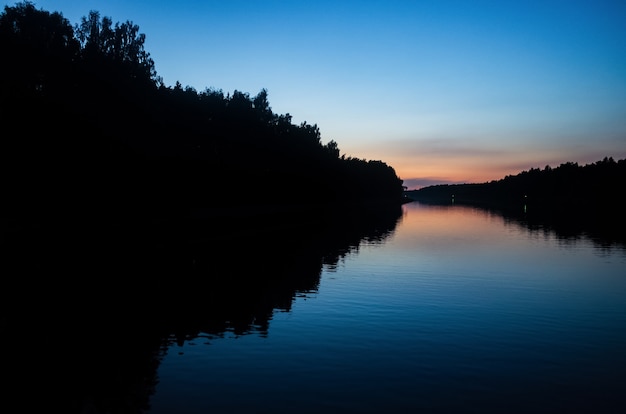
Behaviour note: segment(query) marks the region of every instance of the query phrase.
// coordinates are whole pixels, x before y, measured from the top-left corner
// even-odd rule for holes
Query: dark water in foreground
[[[18,389],[28,388],[29,399],[65,405],[66,412],[226,413],[514,413],[626,413],[626,251],[621,244],[608,244],[579,235],[563,237],[545,227],[529,226],[483,210],[458,206],[429,206],[410,202],[384,219],[340,224],[349,231],[336,232],[339,222],[330,222],[320,234],[272,225],[252,234],[238,233],[216,243],[197,242],[179,251],[166,246],[153,256],[141,251],[116,266],[106,265],[99,282],[121,275],[153,274],[143,280],[150,299],[93,303],[95,295],[61,314],[39,315],[18,339],[10,312],[5,311],[3,331],[11,333],[2,350],[4,364],[19,372],[12,380]],[[136,255],[145,259],[159,257],[159,266],[137,265]],[[115,326],[100,321],[112,315],[119,317]],[[88,310],[91,320],[81,323],[80,311]],[[128,311],[140,305],[145,312]],[[103,316],[93,309],[107,309]]]
[[[430,207],[412,203],[404,206],[404,213],[396,228],[384,239],[365,242],[334,265],[324,265],[317,288],[297,295],[288,311],[274,311],[266,330],[239,335],[227,329],[222,335],[205,334],[170,346],[158,370],[159,382],[151,399],[152,413],[250,412],[285,413],[353,412],[619,412],[626,407],[626,254],[622,248],[600,248],[584,238],[564,240],[549,232],[533,231],[483,211],[464,207]]]

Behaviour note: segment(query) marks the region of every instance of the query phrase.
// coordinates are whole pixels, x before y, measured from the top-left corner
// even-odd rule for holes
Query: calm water
[[[411,203],[403,206],[402,215],[393,229],[353,244],[334,260],[323,260],[312,282],[296,289],[289,302],[271,306],[262,321],[252,318],[248,329],[237,329],[231,321],[223,321],[223,329],[201,329],[195,334],[171,339],[157,370],[158,382],[150,399],[151,413],[340,413],[539,412],[626,412],[626,253],[622,247],[603,247],[583,237],[564,239],[548,230],[530,229],[486,211],[459,206],[439,207]],[[269,257],[261,266],[285,270],[282,256]],[[295,258],[287,269],[297,278],[302,273]],[[263,239],[248,242],[263,244]]]

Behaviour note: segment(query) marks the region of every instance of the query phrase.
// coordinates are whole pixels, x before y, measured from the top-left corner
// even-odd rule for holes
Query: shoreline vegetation
[[[569,161],[556,167],[535,168],[486,183],[472,184],[435,185],[405,192],[405,196],[412,200],[427,204],[473,206],[496,211],[508,217],[523,221],[531,227],[549,227],[557,230],[561,229],[560,233],[583,234],[608,240],[614,240],[626,246],[626,231],[625,202],[623,196],[623,190],[626,183],[626,159],[615,161],[611,156],[590,164],[582,165]]]
[[[156,221],[190,219],[190,212],[204,212],[203,217],[214,218],[237,211],[255,215],[263,211],[276,212],[289,206],[299,210],[314,205],[402,204],[403,200],[403,182],[392,167],[379,160],[367,160],[341,155],[338,144],[333,139],[323,144],[319,126],[305,122],[293,124],[291,114],[275,114],[270,107],[267,90],[263,89],[255,96],[236,90],[231,93],[209,88],[202,91],[176,83],[173,87],[165,86],[156,71],[154,62],[144,47],[145,36],[133,22],[116,23],[93,10],[74,27],[61,13],[37,9],[31,2],[19,2],[0,13],[0,41],[3,64],[0,69],[0,107],[5,129],[2,157],[6,182],[3,192],[6,201],[5,219],[20,222],[85,222],[91,219],[110,222]],[[257,209],[240,209],[241,205],[254,205]]]
[[[511,210],[543,211],[562,218],[577,210],[588,216],[623,220],[619,194],[624,182],[624,162],[608,158],[584,167],[571,162],[555,168],[535,169],[484,184],[436,185],[408,192],[393,168],[382,161],[360,159],[342,155],[336,141],[323,142],[317,124],[293,124],[291,115],[273,113],[265,88],[255,96],[236,90],[231,94],[210,87],[201,92],[177,82],[173,87],[164,85],[144,44],[146,37],[133,22],[116,23],[93,10],[73,26],[61,13],[37,9],[31,2],[19,2],[0,13],[0,41],[3,64],[0,68],[0,113],[5,124],[1,160],[4,170],[4,229],[61,223],[83,225],[90,222],[115,223],[162,223],[166,221],[207,220],[214,222],[234,216],[249,219],[263,215],[301,214],[300,218],[349,206],[397,205],[409,201],[468,204]]]

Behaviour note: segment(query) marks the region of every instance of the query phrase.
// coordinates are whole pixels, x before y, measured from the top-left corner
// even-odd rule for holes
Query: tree
[[[75,40],[72,27],[67,19],[57,12],[52,13],[41,10],[37,10],[31,2],[20,2],[13,7],[5,6],[4,13],[0,14],[0,43],[2,47],[2,65],[0,65],[0,82],[2,93],[21,98],[35,94],[40,95],[57,93],[65,84],[68,78],[72,76],[72,68],[79,53],[79,43]]]
[[[124,67],[131,78],[139,80],[150,80],[156,83],[161,83],[161,79],[157,75],[154,62],[149,53],[144,49],[145,39],[145,34],[139,32],[139,27],[130,21],[121,24],[117,23],[113,26],[112,19],[106,16],[101,18],[98,11],[90,11],[89,16],[81,18],[81,23],[75,26],[76,36],[81,45],[85,59],[95,61],[99,64],[103,59],[112,60],[119,67]]]
[[[302,123],[294,125],[290,114],[274,114],[269,104],[267,89],[263,89],[254,97],[238,90],[225,96],[221,89],[207,89],[201,93],[178,82],[170,89],[157,79],[153,61],[144,49],[145,37],[131,21],[119,24],[93,10],[74,27],[60,14],[37,10],[30,2],[6,8],[0,15],[0,40],[3,63],[0,67],[0,111],[7,130],[0,161],[20,179],[5,195],[33,206],[54,198],[70,205],[79,200],[92,200],[94,205],[119,205],[120,212],[133,201],[163,208],[234,203],[239,199],[238,184],[249,182],[246,192],[258,202],[334,201],[373,198],[399,199],[402,192],[401,181],[385,163],[339,158],[339,148],[334,140],[323,146],[317,124]]]
[[[337,143],[333,140],[330,140],[324,147],[328,154],[333,158],[339,158],[340,151]]]
[[[271,122],[273,118],[273,114],[268,100],[268,92],[264,87],[253,99],[253,106],[258,115],[260,120],[265,123]]]

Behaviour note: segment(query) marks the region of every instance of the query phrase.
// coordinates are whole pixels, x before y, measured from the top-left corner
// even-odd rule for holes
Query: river
[[[562,236],[546,226],[529,226],[482,209],[459,206],[432,206],[414,202],[403,205],[401,214],[391,226],[350,243],[330,256],[321,254],[319,265],[300,262],[300,256],[253,257],[259,267],[297,279],[287,297],[274,302],[268,286],[256,286],[258,294],[229,285],[230,295],[264,304],[263,311],[235,312],[212,319],[191,333],[172,333],[163,346],[149,413],[193,413],[523,413],[626,412],[626,251],[623,245],[602,243],[579,234]],[[225,266],[239,266],[248,259],[242,247],[237,258]],[[320,248],[318,240],[306,249]]]
[[[523,210],[515,214],[457,205],[430,205],[413,202],[404,205],[334,208],[326,210],[319,206],[272,213],[244,205],[229,213],[186,221],[157,224],[138,220],[67,223],[61,220],[3,228],[0,316],[0,409],[7,411],[107,414],[232,413],[626,413],[626,244],[620,231],[586,231],[580,222],[561,217],[555,225]]]

